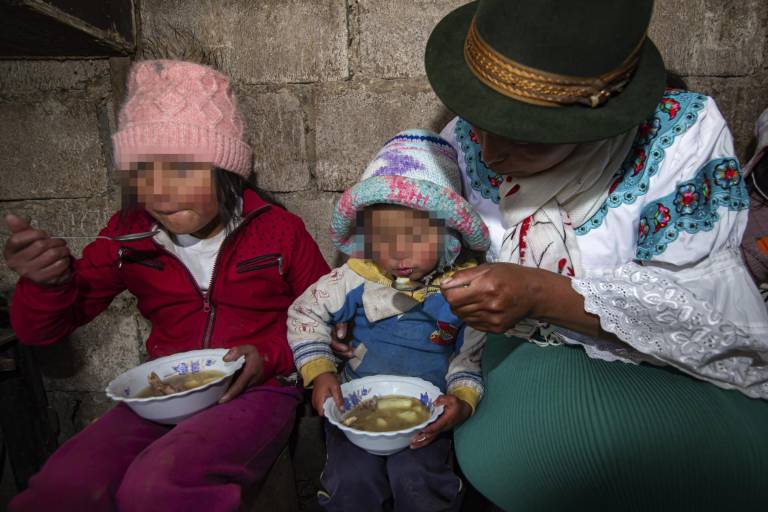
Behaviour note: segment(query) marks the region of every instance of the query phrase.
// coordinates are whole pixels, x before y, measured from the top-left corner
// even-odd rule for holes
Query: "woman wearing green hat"
[[[704,509],[753,505],[768,500],[768,315],[737,251],[747,218],[748,200],[729,130],[711,97],[679,90],[665,90],[665,69],[658,51],[646,34],[652,10],[651,0],[529,1],[480,0],[451,12],[434,29],[426,49],[426,72],[436,93],[457,116],[441,134],[458,148],[466,195],[490,227],[493,243],[488,264],[458,274],[443,290],[454,311],[475,328],[505,334],[489,337],[483,362],[487,393],[475,416],[456,433],[456,450],[462,470],[477,489],[506,510],[556,510],[586,506],[639,510]]]

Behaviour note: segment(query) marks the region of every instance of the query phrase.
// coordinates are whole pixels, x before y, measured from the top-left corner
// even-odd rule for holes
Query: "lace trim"
[[[561,327],[557,327],[556,334],[564,344],[575,345],[580,345],[585,351],[590,358],[613,362],[617,361],[630,364],[638,364],[641,362],[646,362],[658,365],[663,363],[659,360],[647,355],[640,353],[628,345],[617,341],[598,339]]]
[[[616,335],[641,353],[650,355],[687,373],[726,389],[736,389],[753,398],[768,398],[768,347],[716,312],[708,302],[697,299],[692,293],[669,279],[659,270],[629,263],[607,275],[572,280],[572,287],[585,298],[585,311],[599,316],[603,329]]]

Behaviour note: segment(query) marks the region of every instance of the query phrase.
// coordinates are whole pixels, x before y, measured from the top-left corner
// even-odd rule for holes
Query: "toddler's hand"
[[[428,425],[413,437],[410,444],[410,449],[416,449],[427,445],[433,441],[439,434],[463,423],[472,414],[472,407],[466,402],[453,395],[440,395],[434,402],[435,405],[444,405],[444,410],[440,417],[434,422]]]
[[[353,351],[350,344],[351,339],[350,332],[351,323],[345,323],[337,323],[331,330],[331,348],[336,356],[345,359],[349,359],[353,357]]]
[[[32,228],[27,221],[15,215],[7,214],[4,219],[12,234],[5,243],[3,254],[8,266],[21,276],[43,285],[56,285],[65,282],[70,276],[70,252],[64,240],[58,239],[53,239],[44,231]]]
[[[337,406],[340,410],[344,410],[340,386],[336,374],[328,372],[318,375],[312,382],[313,387],[312,400],[312,405],[320,416],[324,416],[323,409],[323,405],[328,396],[332,397]]]

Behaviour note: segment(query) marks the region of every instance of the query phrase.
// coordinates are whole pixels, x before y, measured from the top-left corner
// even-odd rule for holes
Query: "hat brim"
[[[344,192],[335,206],[331,220],[330,232],[332,241],[340,251],[353,257],[363,257],[363,244],[357,223],[357,213],[367,207],[377,204],[391,204],[434,213],[447,222],[445,226],[459,233],[465,246],[475,251],[486,251],[490,244],[489,231],[482,219],[472,206],[461,196],[455,192],[430,181],[420,180],[402,176],[375,176],[366,179]]]
[[[548,107],[529,104],[504,96],[484,84],[473,75],[464,59],[464,42],[477,7],[477,1],[457,9],[445,16],[434,29],[428,41],[425,54],[425,65],[427,76],[435,93],[448,108],[474,126],[502,137],[522,142],[551,143],[576,143],[605,139],[627,131],[652,115],[665,90],[666,73],[661,55],[650,39],[646,39],[642,48],[638,66],[630,82],[624,90],[596,108],[580,105]]]
[[[247,178],[251,171],[252,148],[241,140],[201,127],[182,123],[166,122],[157,122],[131,126],[112,134],[112,144],[115,164],[119,170],[130,170],[134,164],[161,156],[172,156],[175,161],[179,159],[192,162],[205,162]]]

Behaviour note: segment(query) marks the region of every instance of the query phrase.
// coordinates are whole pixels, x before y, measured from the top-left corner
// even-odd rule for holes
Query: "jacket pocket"
[[[276,266],[279,275],[283,275],[283,259],[280,253],[271,253],[247,259],[237,263],[236,268],[236,272],[239,274],[250,272]]]
[[[118,249],[118,269],[122,268],[124,264],[137,264],[157,270],[164,270],[164,264],[158,257],[157,252],[151,251],[142,251],[123,246]]]

